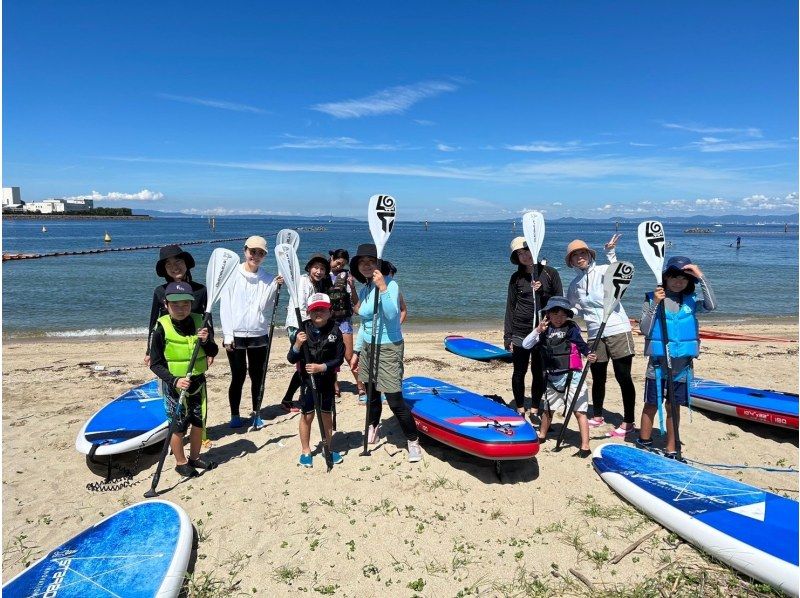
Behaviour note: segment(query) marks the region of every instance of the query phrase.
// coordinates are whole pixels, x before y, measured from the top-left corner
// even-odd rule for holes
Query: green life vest
[[[197,335],[183,336],[175,329],[168,314],[157,319],[165,331],[165,344],[164,353],[170,373],[177,377],[185,377],[187,372],[195,344],[198,340]],[[201,344],[192,372],[193,376],[204,373],[207,369],[206,355]],[[204,319],[200,314],[189,314],[194,321],[197,331],[201,328]]]

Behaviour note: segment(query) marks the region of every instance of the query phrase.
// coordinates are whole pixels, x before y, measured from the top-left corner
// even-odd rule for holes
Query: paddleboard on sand
[[[421,432],[445,444],[474,456],[492,460],[513,460],[533,457],[539,450],[538,438],[535,430],[525,418],[506,406],[485,397],[439,380],[423,377],[409,377],[403,381],[403,395]]]
[[[450,335],[445,338],[444,343],[446,350],[463,357],[481,361],[486,361],[498,359],[510,361],[512,357],[512,353],[502,348],[486,342],[457,335]]]
[[[3,586],[3,596],[21,597],[106,598],[116,596],[128,598],[149,597],[164,598],[178,596],[191,553],[193,534],[191,522],[183,509],[167,501],[152,500],[130,506],[104,519],[68,540]]]
[[[757,422],[798,430],[798,394],[769,390],[763,390],[729,385],[719,382],[698,378],[694,378],[690,393],[692,406],[702,409]]]
[[[153,380],[129,390],[106,405],[92,416],[81,429],[76,440],[76,449],[83,454],[89,454],[93,446],[97,446],[95,454],[99,456],[119,454],[163,441],[168,431],[168,424],[158,380]]]
[[[793,596],[798,596],[798,502],[640,449],[623,445],[607,443],[595,448],[593,455],[593,466],[607,484],[629,502],[665,527],[699,548],[747,575],[769,584]]]

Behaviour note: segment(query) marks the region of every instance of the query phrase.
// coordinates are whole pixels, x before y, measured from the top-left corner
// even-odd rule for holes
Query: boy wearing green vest
[[[176,459],[176,471],[183,477],[194,477],[199,475],[198,469],[212,469],[217,465],[212,461],[205,461],[200,458],[200,452],[203,423],[202,405],[205,401],[206,381],[204,373],[211,364],[219,350],[213,339],[213,330],[202,326],[203,316],[191,312],[193,297],[190,284],[183,282],[171,282],[165,289],[167,314],[158,318],[154,328],[150,352],[151,362],[150,368],[162,381],[162,391],[165,397],[165,410],[169,419],[178,418],[169,444]],[[186,458],[183,445],[183,436],[191,423],[189,459]],[[195,345],[199,341],[199,349],[194,366],[187,377],[189,364]],[[185,392],[184,398],[181,403],[181,395]]]

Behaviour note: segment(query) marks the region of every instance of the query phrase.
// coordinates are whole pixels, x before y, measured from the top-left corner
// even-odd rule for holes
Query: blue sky
[[[432,3],[344,2],[263,3],[157,2],[39,2],[8,0],[3,3],[3,186],[21,186],[23,199],[93,196],[100,205],[207,213],[324,214],[364,217],[369,195],[389,192],[397,198],[400,218],[469,219],[512,217],[528,209],[541,209],[548,217],[792,212],[797,209],[798,4],[789,1]]]

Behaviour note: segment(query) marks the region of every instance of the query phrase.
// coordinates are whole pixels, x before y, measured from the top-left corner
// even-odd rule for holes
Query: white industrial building
[[[93,200],[83,199],[68,200],[62,199],[46,199],[46,200],[35,202],[29,202],[24,205],[24,211],[29,212],[36,212],[44,214],[69,213],[89,212],[93,207]]]
[[[2,187],[2,208],[5,210],[22,211],[25,204],[21,199],[20,188],[18,187]]]

